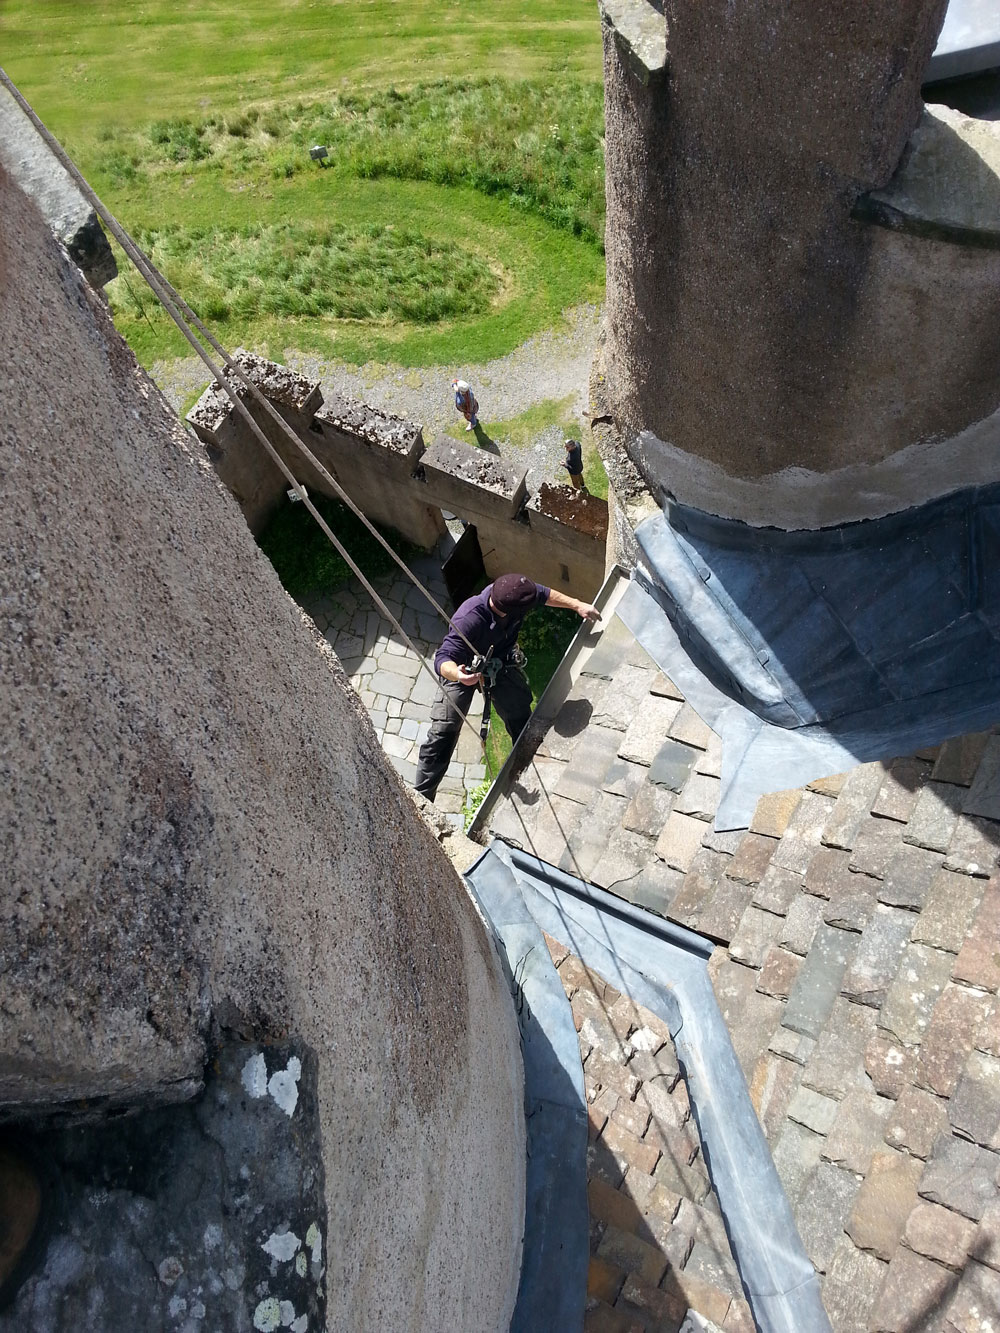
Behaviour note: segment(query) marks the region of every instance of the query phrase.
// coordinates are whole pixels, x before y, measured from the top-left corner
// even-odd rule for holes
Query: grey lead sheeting
[[[770,724],[722,692],[695,664],[660,602],[634,577],[615,609],[619,617],[659,668],[672,679],[701,718],[722,740],[723,749],[720,802],[715,817],[716,830],[747,828],[759,798],[766,793],[796,788],[816,779],[844,771],[860,763],[897,757],[961,734],[982,730],[995,723],[1000,705],[995,699],[973,702],[968,708],[955,710],[940,718],[929,718],[915,711],[909,719],[895,719],[891,724],[875,710],[854,716],[852,730],[838,736],[819,725],[791,729]]]
[[[821,1301],[817,1276],[803,1248],[708,977],[705,958],[711,947],[694,935],[661,921],[525,853],[496,842],[466,875],[479,897],[480,881],[489,880],[497,894],[499,864],[507,870],[511,885],[540,928],[570,947],[588,966],[667,1022],[671,1031],[732,1250],[757,1327],[763,1333],[829,1333],[830,1325]]]
[[[578,1040],[569,1004],[536,921],[527,908],[507,865],[488,850],[464,876],[494,935],[517,1008],[524,1066],[526,1142],[525,1222],[521,1276],[509,1333],[534,1333],[549,1329],[577,1333],[583,1328],[589,1254],[589,1219],[586,1172],[588,1121]]]

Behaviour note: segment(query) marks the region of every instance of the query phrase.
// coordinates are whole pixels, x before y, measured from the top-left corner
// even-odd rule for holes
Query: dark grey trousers
[[[457,744],[462,724],[461,718],[466,716],[476,692],[475,688],[450,682],[442,682],[439,694],[432,708],[430,731],[419,752],[415,789],[432,802]],[[531,709],[531,689],[521,669],[507,664],[501,671],[491,691],[492,706],[506,725],[511,738],[515,740],[529,720]]]

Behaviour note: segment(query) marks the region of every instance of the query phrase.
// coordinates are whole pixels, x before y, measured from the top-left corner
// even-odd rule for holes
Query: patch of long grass
[[[541,215],[548,223],[598,244],[603,244],[604,191],[602,86],[581,79],[529,82],[493,78],[419,83],[413,88],[339,94],[320,104],[269,107],[264,115],[254,106],[228,119],[157,121],[147,132],[127,130],[105,140],[97,156],[98,170],[114,179],[125,162],[153,171],[208,162],[207,170],[275,177],[313,169],[309,147],[320,143],[330,150],[325,168],[340,176],[421,180],[447,186],[468,185],[485,194],[505,197],[516,207]]]
[[[303,317],[328,316],[336,319],[373,321],[406,320],[426,324],[465,315],[490,303],[499,287],[497,276],[474,255],[453,242],[432,239],[414,230],[397,230],[392,224],[351,227],[331,222],[320,226],[288,222],[228,228],[170,227],[138,233],[139,244],[204,318],[225,322],[271,316]],[[134,286],[118,281],[109,286],[112,311],[134,317],[137,312]]]

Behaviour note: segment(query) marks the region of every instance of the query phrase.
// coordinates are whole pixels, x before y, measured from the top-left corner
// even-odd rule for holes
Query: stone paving
[[[437,687],[387,619],[382,616],[356,578],[335,593],[306,601],[303,606],[336,653],[365,706],[385,754],[407,784],[415,780],[418,749],[429,729],[430,711]],[[426,661],[430,663],[447,627],[435,609],[400,571],[371,583]],[[484,782],[486,772],[477,738],[464,727],[456,751],[435,799],[436,808],[460,827],[466,794]],[[415,574],[446,610],[450,608],[439,559],[429,555],[410,564]],[[469,716],[478,732],[482,705],[477,697]]]
[[[691,1308],[728,1333],[752,1333],[753,1326],[691,1118],[687,1095],[667,1026],[659,1018],[612,987],[555,940],[545,937],[571,1007],[580,1042],[589,1115],[588,1188],[591,1251],[585,1333],[677,1333]]]
[[[493,813],[491,831],[563,868],[720,942],[709,964],[716,994],[807,1251],[822,1279],[824,1300],[836,1333],[996,1332],[1000,1327],[1000,1000],[1000,734],[968,735],[890,762],[869,764],[760,800],[748,831],[716,833],[711,825],[720,789],[720,742],[613,617],[539,743],[535,758]],[[649,1309],[618,1318],[621,1289],[592,1328],[658,1329]],[[610,1095],[602,1104],[615,1131],[645,1136],[613,1118]],[[632,1162],[623,1182],[642,1179]]]

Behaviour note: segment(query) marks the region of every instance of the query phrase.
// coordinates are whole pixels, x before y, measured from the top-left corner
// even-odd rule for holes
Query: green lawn
[[[591,0],[474,0],[461,6],[387,0],[251,0],[238,6],[216,0],[108,7],[90,1],[6,0],[0,19],[5,68],[75,158],[106,202],[224,342],[245,344],[278,358],[291,346],[359,362],[373,359],[413,365],[500,356],[580,302],[600,300],[603,292],[603,135],[599,19]],[[144,363],[185,352],[184,344],[131,273],[109,290],[116,321]],[[307,152],[314,141],[330,146],[329,168],[317,169]]]

